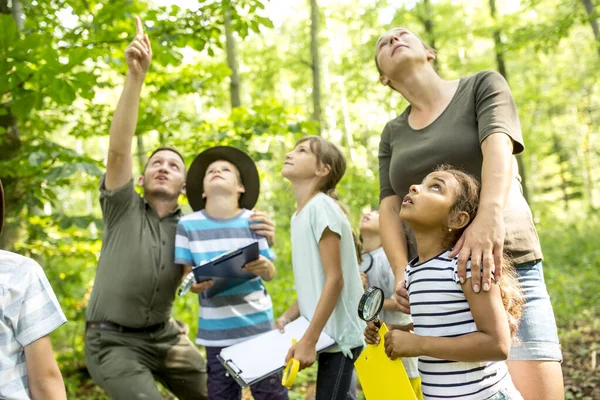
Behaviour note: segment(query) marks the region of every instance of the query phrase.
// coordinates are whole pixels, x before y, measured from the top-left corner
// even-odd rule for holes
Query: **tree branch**
[[[93,41],[81,43],[76,43],[69,45],[58,46],[58,50],[66,50],[78,48],[82,48],[90,46],[95,47],[103,45],[107,45],[125,43],[129,43],[131,40],[131,38],[125,38],[121,39],[115,39],[99,41]],[[202,31],[207,30],[203,27],[195,29],[190,33],[186,32],[178,32],[175,30],[168,30],[155,33],[153,36],[159,38],[162,36],[167,35],[176,38],[196,34]],[[210,43],[211,39],[209,37],[206,41],[206,43]]]

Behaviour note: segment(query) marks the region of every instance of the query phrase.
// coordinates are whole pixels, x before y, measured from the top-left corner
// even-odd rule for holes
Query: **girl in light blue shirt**
[[[282,330],[285,325],[301,315],[310,321],[309,328],[301,339],[289,349],[286,362],[293,357],[299,361],[301,369],[311,366],[317,360],[316,343],[322,331],[335,339],[336,347],[319,355],[316,395],[316,400],[330,400],[356,398],[353,382],[353,364],[363,347],[362,333],[365,325],[358,317],[358,304],[363,292],[358,266],[355,239],[346,213],[338,202],[334,189],[343,176],[346,168],[345,158],[337,146],[317,136],[309,136],[300,140],[292,151],[288,153],[281,174],[291,182],[298,205],[291,222],[292,258],[298,300],[277,321],[278,328]]]

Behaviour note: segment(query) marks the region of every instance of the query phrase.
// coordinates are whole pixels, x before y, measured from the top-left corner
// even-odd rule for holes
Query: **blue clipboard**
[[[259,258],[259,247],[258,242],[253,242],[247,246],[225,253],[206,263],[193,268],[193,272],[197,282],[213,279],[213,286],[201,293],[202,297],[208,298],[226,290],[242,284],[251,279],[256,278],[256,275],[242,269],[244,265]]]

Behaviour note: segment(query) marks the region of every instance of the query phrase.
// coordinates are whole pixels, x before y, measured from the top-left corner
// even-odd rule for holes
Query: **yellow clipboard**
[[[364,393],[367,400],[417,400],[416,396],[401,360],[397,359],[393,361],[385,355],[384,336],[388,331],[386,325],[382,323],[378,333],[380,337],[379,345],[367,345],[355,363],[355,367]]]

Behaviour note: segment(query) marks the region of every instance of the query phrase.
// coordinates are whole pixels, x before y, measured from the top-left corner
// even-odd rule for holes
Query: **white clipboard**
[[[292,339],[300,340],[305,333],[309,326],[309,322],[305,317],[301,317],[286,325],[284,334],[275,329],[246,341],[224,348],[217,357],[231,375],[243,389],[285,368],[285,358],[292,344]],[[335,341],[329,336],[322,332],[316,346],[317,353],[335,346]]]

